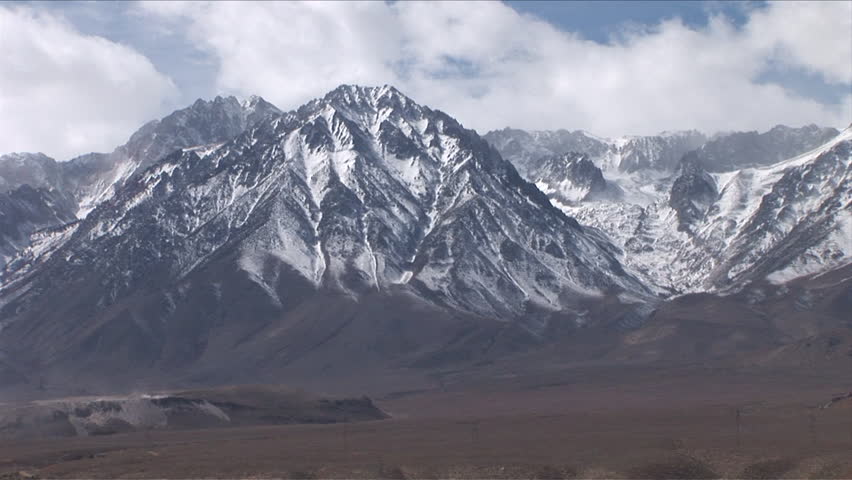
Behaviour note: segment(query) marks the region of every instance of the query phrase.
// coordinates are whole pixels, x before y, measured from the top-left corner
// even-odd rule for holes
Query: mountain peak
[[[393,86],[388,85],[378,86],[365,86],[344,84],[339,86],[322,97],[321,101],[345,108],[360,105],[368,105],[375,106],[389,102],[395,106],[401,106],[416,105],[416,103]]]
[[[329,92],[324,96],[327,98],[342,95],[368,96],[374,98],[378,98],[387,95],[405,97],[396,87],[387,84],[380,86],[367,86],[352,84],[342,84]]]
[[[240,102],[241,106],[246,109],[256,109],[259,107],[269,108],[273,108],[278,109],[274,105],[269,102],[262,97],[258,95],[251,95]]]
[[[178,111],[198,109],[205,108],[209,108],[215,105],[220,105],[224,104],[233,103],[239,104],[239,101],[233,96],[227,96],[217,95],[213,98],[208,100],[209,99],[198,98],[193,104],[186,108],[177,110]]]
[[[0,162],[13,162],[20,163],[36,161],[37,162],[49,162],[54,161],[52,158],[41,152],[11,152],[7,154],[0,155]]]
[[[0,192],[11,190],[25,184],[35,187],[55,187],[61,183],[60,165],[52,158],[42,153],[16,152],[0,156]]]

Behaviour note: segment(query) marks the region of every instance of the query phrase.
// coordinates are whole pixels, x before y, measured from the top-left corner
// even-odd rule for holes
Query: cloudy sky
[[[652,2],[566,3],[546,2],[472,3],[293,2],[152,2],[5,2],[0,9],[0,152],[41,151],[62,160],[90,151],[110,151],[146,121],[215,94],[260,95],[287,111],[343,83],[396,86],[419,102],[444,110],[479,132],[507,126],[530,129],[584,129],[599,135],[650,134],[665,130],[698,129],[703,131],[764,130],[780,123],[796,126],[813,123],[844,128],[852,119],[852,2]]]

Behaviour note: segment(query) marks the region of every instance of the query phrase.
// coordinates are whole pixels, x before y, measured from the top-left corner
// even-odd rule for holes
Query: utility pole
[[[737,407],[735,416],[736,420],[736,444],[738,451],[741,446],[741,408]]]
[[[471,442],[473,443],[477,443],[479,439],[479,433],[480,419],[479,421],[478,419],[471,422]]]
[[[809,420],[809,432],[812,446],[816,446],[816,435],[815,416],[813,412],[809,412],[808,416]]]
[[[343,449],[345,453],[348,452],[348,414],[344,414],[343,429],[343,436],[342,434],[343,442]]]

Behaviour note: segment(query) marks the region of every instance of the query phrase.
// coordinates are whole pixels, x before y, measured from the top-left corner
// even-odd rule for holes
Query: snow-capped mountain
[[[0,203],[3,248],[20,250],[0,277],[0,374],[19,379],[36,370],[52,383],[158,381],[165,379],[204,383],[331,378],[334,383],[400,368],[468,365],[587,332],[615,350],[612,359],[641,348],[620,335],[655,322],[677,322],[680,307],[660,297],[683,292],[736,292],[729,296],[697,295],[707,305],[751,302],[753,283],[782,283],[798,275],[850,267],[850,129],[813,150],[777,163],[761,160],[723,172],[708,164],[711,141],[694,131],[608,140],[580,132],[489,133],[497,148],[444,113],[418,104],[393,88],[343,87],[286,114],[256,98],[242,104],[232,97],[200,102],[144,127],[113,154],[91,154],[61,165],[41,158],[17,161],[45,165],[25,179],[19,169]],[[819,300],[825,317],[809,326],[778,326],[778,334],[837,326],[834,296]],[[786,133],[795,150],[825,132],[813,129]],[[824,278],[842,295],[843,270],[833,270]],[[761,299],[760,311],[773,312],[773,300]],[[780,293],[794,283],[766,287]],[[695,341],[685,329],[677,341]],[[50,176],[55,163],[62,175]]]
[[[590,308],[615,312],[605,318],[617,322],[627,310],[630,322],[639,322],[652,311],[653,292],[616,260],[619,253],[598,230],[584,228],[553,205],[487,142],[446,114],[418,104],[392,87],[371,88],[343,86],[295,111],[263,120],[228,142],[176,150],[116,187],[115,195],[101,203],[82,220],[44,234],[7,268],[0,296],[0,357],[62,370],[101,372],[134,368],[210,368],[217,376],[247,364],[223,361],[234,356],[272,367],[305,361],[316,367],[318,350],[335,358],[361,345],[369,350],[357,354],[361,364],[378,355],[432,362],[513,348],[533,335],[543,335],[557,317],[567,322],[562,329],[587,323]]]
[[[100,302],[110,303],[135,290],[157,271],[173,282],[227,251],[237,252],[237,265],[280,304],[275,283],[282,267],[297,272],[312,285],[358,294],[402,285],[424,297],[474,313],[509,319],[531,309],[562,310],[575,298],[619,293],[648,294],[642,284],[619,267],[614,248],[593,230],[588,232],[553,206],[541,192],[520,178],[515,169],[473,131],[467,130],[446,114],[419,105],[392,88],[342,87],[294,112],[263,121],[226,144],[174,153],[132,179],[86,217],[68,241],[43,264],[19,266],[17,285],[30,281],[56,283],[57,277],[39,275],[60,265],[75,277],[96,270],[104,288]]]
[[[751,132],[718,136],[695,150],[683,154],[675,168],[624,171],[607,153],[597,156],[586,153],[601,170],[603,181],[622,190],[621,198],[570,198],[563,193],[575,175],[572,168],[542,170],[545,174],[532,173],[530,177],[567,213],[583,224],[600,228],[623,252],[622,263],[643,274],[648,281],[673,292],[726,290],[743,286],[746,282],[766,278],[777,281],[841,266],[849,262],[852,255],[852,233],[849,229],[849,172],[850,166],[849,129],[837,135],[835,130],[808,126],[800,129],[777,127],[763,134]],[[666,165],[670,162],[650,160],[650,165]],[[529,165],[529,158],[522,156],[515,160]],[[536,161],[541,170],[543,162],[546,156]],[[538,147],[530,146],[523,151],[534,151]],[[825,137],[833,133],[833,138],[824,143]],[[501,136],[501,132],[491,132],[490,136]]]

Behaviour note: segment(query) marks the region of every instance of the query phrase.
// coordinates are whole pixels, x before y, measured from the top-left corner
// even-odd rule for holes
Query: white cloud
[[[710,132],[718,130],[766,129],[778,123],[847,126],[852,119],[852,94],[831,106],[759,79],[767,70],[781,68],[806,70],[834,87],[852,87],[852,2],[781,2],[747,11],[748,21],[739,28],[718,14],[703,28],[688,27],[677,19],[624,31],[607,45],[593,42],[499,3],[473,2],[306,2],[238,2],[186,3],[159,1],[141,4],[142,18],[132,17],[150,32],[169,31],[183,36],[217,63],[216,87],[224,93],[262,95],[283,108],[293,108],[343,83],[396,85],[418,101],[442,109],[480,131],[507,126],[542,129],[583,128],[603,135],[648,134],[664,130],[695,128]],[[88,151],[110,151],[146,121],[162,115],[179,94],[172,81],[134,48],[99,37],[83,35],[65,20],[41,8],[19,5],[0,8],[0,151],[42,151],[61,160]]]
[[[0,6],[0,93],[0,154],[15,151],[41,151],[60,160],[91,151],[108,151],[127,140],[130,134],[144,123],[160,114],[164,104],[177,92],[171,80],[158,72],[149,60],[129,47],[98,37],[83,35],[62,19],[44,11],[25,6]]]
[[[829,82],[848,85],[852,80],[852,1],[817,2],[790,1],[774,3],[769,9],[754,12],[747,29],[748,37],[756,47],[773,51],[780,61],[795,67],[802,67],[814,73],[820,74]]]
[[[189,39],[219,60],[218,85],[221,90],[245,95],[257,93],[285,108],[294,107],[343,83],[394,84],[420,102],[442,109],[474,128],[485,130],[509,125],[524,128],[582,128],[606,135],[648,134],[667,129],[697,128],[702,130],[765,129],[779,123],[799,125],[811,122],[845,127],[852,118],[852,95],[837,105],[826,105],[775,85],[758,82],[761,73],[778,64],[814,72],[833,84],[848,85],[852,82],[852,5],[848,2],[783,2],[748,11],[749,21],[739,29],[723,16],[714,16],[706,27],[692,28],[675,19],[638,31],[625,32],[607,45],[592,42],[529,15],[522,15],[502,3],[470,2],[365,2],[315,2],[197,3],[153,2],[141,4],[145,11],[188,30]]]

